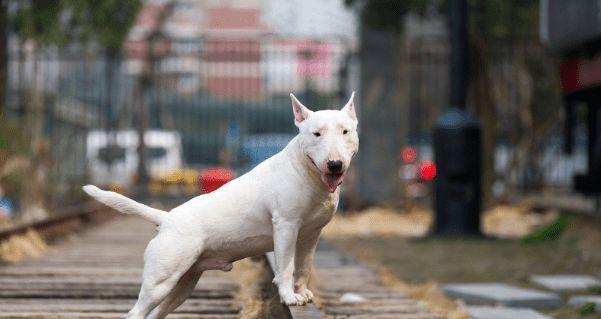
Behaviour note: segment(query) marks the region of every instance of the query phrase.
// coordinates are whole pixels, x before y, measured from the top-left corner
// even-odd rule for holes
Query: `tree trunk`
[[[21,201],[21,219],[26,221],[39,220],[46,218],[48,214],[45,206],[47,178],[51,162],[51,156],[49,146],[47,142],[42,140],[37,140],[33,146],[32,154],[30,156],[29,165],[29,169],[27,173],[27,177],[23,182],[23,189]]]
[[[146,39],[148,49],[145,55],[141,73],[138,80],[139,84],[137,87],[135,102],[138,108],[137,117],[137,131],[139,140],[138,151],[138,164],[136,185],[145,193],[149,179],[146,163],[147,155],[147,149],[144,140],[145,133],[149,126],[148,104],[146,98],[149,96],[148,91],[152,86],[154,78],[154,70],[155,64],[159,59],[156,55],[156,42],[161,39],[163,27],[173,9],[174,1],[171,0],[164,4],[163,8],[157,17],[157,23],[155,29],[150,33]]]
[[[362,32],[360,57],[361,61],[361,88],[359,96],[361,100],[359,111],[361,145],[358,158],[359,166],[359,192],[362,203],[367,205],[378,204],[400,205],[400,181],[397,174],[399,162],[398,155],[402,142],[399,137],[404,135],[406,130],[401,130],[401,96],[398,89],[400,42],[400,34],[393,32],[369,30],[364,28]]]
[[[38,77],[44,75],[39,73],[39,66],[37,52],[35,44],[28,58],[33,62],[32,80],[30,79],[27,91],[26,123],[25,127],[29,128],[28,136],[29,140],[29,176],[22,181],[23,185],[21,203],[21,219],[26,221],[35,220],[39,220],[47,217],[47,212],[45,208],[46,180],[50,166],[50,152],[47,141],[44,140],[43,132],[44,128],[44,94],[43,89],[38,85],[43,81],[39,81]]]
[[[494,160],[496,128],[496,112],[494,100],[492,95],[493,89],[493,84],[490,75],[490,64],[488,48],[479,35],[473,35],[471,43],[472,59],[473,63],[469,66],[472,78],[472,95],[476,113],[480,121],[482,133],[482,152],[483,150],[482,163],[482,201],[484,209],[491,204],[492,200],[492,187],[495,179],[494,164]]]
[[[148,83],[148,79],[143,75],[141,81],[141,85],[138,86],[138,92],[136,93],[135,104],[137,107],[137,131],[139,142],[137,151],[138,155],[138,161],[136,185],[144,192],[148,183],[149,179],[148,173],[146,165],[147,159],[147,149],[144,138],[146,132],[148,128],[148,123],[147,104],[145,99],[149,84]]]
[[[7,79],[7,57],[8,53],[7,40],[7,4],[5,0],[0,3],[0,121],[3,121],[6,111],[6,101]]]

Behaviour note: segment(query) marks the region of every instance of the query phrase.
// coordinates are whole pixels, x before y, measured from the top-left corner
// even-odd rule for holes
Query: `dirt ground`
[[[551,274],[574,273],[590,274],[601,278],[601,220],[573,214],[568,226],[559,239],[527,244],[516,239],[474,238],[452,238],[420,237],[416,235],[418,229],[425,235],[433,220],[427,211],[405,213],[379,209],[375,211],[367,211],[367,218],[361,214],[337,217],[325,230],[324,237],[338,246],[353,253],[356,257],[376,267],[408,287],[424,287],[435,292],[437,285],[444,283],[498,281],[529,287],[528,276],[536,274]],[[496,237],[515,238],[522,236],[557,217],[557,211],[546,214],[528,212],[523,210],[519,213],[512,208],[498,209],[487,212],[483,219],[484,226],[490,231],[497,231]],[[580,315],[575,308],[565,307],[548,313],[559,319],[576,318],[601,319],[601,314]],[[427,292],[422,299],[429,299]],[[520,226],[523,231],[516,231]]]

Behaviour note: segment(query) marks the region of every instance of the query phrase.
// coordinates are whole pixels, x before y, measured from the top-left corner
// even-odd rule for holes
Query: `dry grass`
[[[332,238],[336,239],[351,238],[387,237],[392,236],[411,238],[418,238],[427,235],[431,229],[434,220],[432,211],[418,208],[407,211],[402,211],[389,208],[374,207],[361,212],[353,212],[343,215],[336,215],[331,223],[326,226],[323,233],[324,238]],[[482,231],[488,236],[506,239],[511,238],[519,238],[529,234],[538,227],[552,221],[558,217],[558,211],[550,210],[542,212],[532,210],[525,206],[518,206],[498,205],[482,213]]]
[[[518,206],[498,205],[483,213],[482,224],[482,231],[487,235],[505,239],[514,238],[520,238],[532,233],[535,229],[556,219],[560,214],[554,210],[549,210],[541,212],[534,211],[525,206]]]
[[[429,310],[433,313],[448,319],[469,319],[473,317],[465,310],[461,301],[453,301],[445,296],[440,289],[439,285],[435,283],[415,284],[406,284],[400,283],[399,288],[412,298],[426,305]]]
[[[456,302],[446,297],[441,291],[437,283],[412,284],[408,284],[400,280],[390,272],[387,268],[380,266],[379,269],[379,273],[384,283],[394,289],[402,291],[412,298],[427,306],[429,310],[435,314],[443,316],[449,319],[468,319],[472,317],[465,311],[461,309],[462,304]]]
[[[9,218],[2,216],[0,216],[0,230],[7,229],[11,227],[13,227],[14,224],[12,220]]]
[[[421,209],[416,209],[409,212],[401,213],[397,210],[386,208],[371,208],[359,213],[352,213],[344,215],[337,214],[332,221],[326,226],[323,232],[324,238],[365,237],[395,236],[410,237],[421,237],[427,234],[432,223],[432,216],[431,212]]]
[[[249,319],[266,318],[264,313],[265,309],[262,294],[262,287],[265,281],[267,275],[264,263],[258,259],[257,261],[247,258],[246,259],[236,262],[235,266],[231,272],[223,273],[224,276],[232,277],[239,284],[240,288],[235,295],[236,300],[242,305],[242,309],[239,315],[239,318],[244,319]]]
[[[37,232],[31,229],[22,235],[14,235],[0,242],[0,260],[7,262],[16,262],[29,257],[36,257],[42,254],[47,249],[47,245]]]

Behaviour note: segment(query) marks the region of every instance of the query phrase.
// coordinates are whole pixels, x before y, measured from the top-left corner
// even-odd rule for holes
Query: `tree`
[[[44,1],[27,0],[13,1],[1,1],[2,9],[0,23],[5,22],[1,17],[6,17],[5,32],[13,32],[18,36],[20,45],[19,56],[21,66],[25,60],[24,50],[26,43],[31,49],[27,60],[33,64],[33,76],[37,76],[38,51],[43,48],[59,48],[69,44],[80,47],[104,50],[109,60],[117,55],[130,28],[141,4],[139,0],[100,0],[90,1],[68,0]],[[9,173],[14,175],[24,171],[30,172],[32,178],[20,178],[20,186],[15,187],[20,189],[22,206],[22,219],[43,218],[46,213],[44,207],[45,180],[49,169],[51,156],[48,144],[43,137],[44,92],[36,86],[38,81],[22,81],[24,73],[20,72],[20,79],[22,85],[26,86],[25,95],[19,100],[26,102],[21,107],[24,120],[19,126],[22,130],[21,135],[29,145],[23,154],[14,149],[9,159],[2,168],[13,167],[14,171]],[[7,48],[0,37],[0,71],[6,70],[6,60],[1,58],[7,56]],[[5,92],[4,72],[0,77],[0,91]],[[4,110],[1,104],[0,113]],[[107,62],[107,70],[111,67]]]
[[[113,108],[111,96],[113,92],[113,72],[118,66],[118,56],[121,50],[126,37],[132,25],[141,6],[141,0],[98,0],[92,1],[70,0],[63,0],[70,9],[70,17],[69,22],[71,29],[76,30],[74,36],[78,42],[98,45],[104,50],[105,60],[105,86],[106,104],[104,105],[107,131],[110,131],[113,127]]]
[[[63,0],[66,9],[70,11],[69,28],[75,31],[75,40],[82,43],[91,43],[99,45],[101,48],[107,51],[109,55],[114,55],[119,52],[141,6],[141,0],[96,0],[92,1],[70,0]]]
[[[137,130],[139,143],[138,148],[138,162],[136,178],[136,183],[142,193],[146,193],[147,186],[149,179],[146,163],[147,157],[147,149],[145,144],[144,137],[149,125],[148,106],[146,99],[155,80],[156,80],[155,67],[160,58],[158,54],[160,43],[163,37],[163,28],[169,17],[173,11],[174,4],[174,0],[167,0],[159,11],[155,16],[156,24],[154,28],[149,32],[144,40],[147,46],[142,62],[142,68],[133,92],[134,96],[135,104],[137,108]]]
[[[141,5],[141,0],[97,0],[91,1],[69,0],[43,1],[32,1],[21,0],[15,1],[16,9],[12,17],[11,31],[16,32],[19,37],[23,39],[34,40],[39,46],[60,46],[70,43],[77,43],[85,45],[92,44],[108,51],[117,52],[119,51]]]
[[[473,66],[471,71],[473,104],[483,125],[484,159],[484,190],[487,198],[491,199],[490,189],[494,180],[503,181],[509,191],[508,195],[517,190],[512,179],[516,172],[530,171],[534,179],[525,180],[526,184],[541,186],[542,179],[541,155],[544,139],[549,131],[558,120],[560,101],[557,66],[554,57],[546,53],[538,38],[539,1],[495,0],[493,1],[471,1],[470,37],[472,46]],[[502,137],[513,149],[509,171],[498,177],[494,175],[494,150],[496,143]]]
[[[482,123],[483,143],[483,188],[486,203],[490,203],[492,196],[491,192],[493,183],[497,178],[494,173],[494,153],[496,144],[500,137],[506,137],[517,149],[516,156],[512,160],[512,167],[514,171],[522,169],[527,165],[536,167],[541,165],[534,159],[541,150],[540,142],[557,120],[559,104],[558,85],[554,79],[555,65],[552,57],[546,56],[538,39],[538,1],[502,0],[481,1],[477,0],[469,0],[469,7],[470,71],[470,105]],[[447,0],[418,0],[412,1],[376,0],[357,1],[353,0],[345,0],[349,4],[361,3],[362,28],[382,30],[402,34],[402,21],[408,13],[424,14],[430,9],[436,10],[443,16],[447,16]],[[510,174],[505,174],[501,179],[509,178]],[[533,81],[536,74],[538,81]]]

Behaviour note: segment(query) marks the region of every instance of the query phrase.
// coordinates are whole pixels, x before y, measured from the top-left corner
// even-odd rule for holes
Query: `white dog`
[[[137,302],[126,318],[163,318],[178,306],[190,295],[203,271],[216,269],[230,271],[234,261],[275,250],[276,265],[274,282],[277,286],[281,301],[287,305],[301,305],[311,301],[314,295],[307,287],[314,252],[321,230],[332,218],[339,202],[339,189],[351,160],[358,150],[357,119],[353,101],[354,93],[342,110],[310,111],[291,94],[295,123],[300,132],[282,151],[263,162],[246,174],[224,185],[216,191],[196,197],[167,213],[147,206],[116,193],[101,190],[91,185],[83,186],[84,191],[102,203],[124,213],[136,214],[159,225],[158,234],[149,243],[144,256],[143,281]]]

